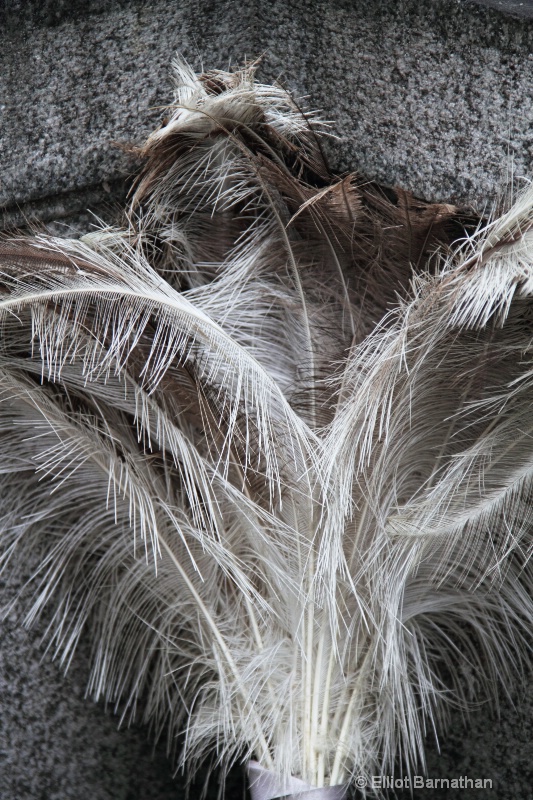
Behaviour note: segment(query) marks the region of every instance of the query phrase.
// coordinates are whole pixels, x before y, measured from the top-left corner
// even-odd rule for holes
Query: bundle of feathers
[[[352,175],[338,179],[328,168],[321,146],[327,127],[316,114],[304,112],[283,88],[256,83],[254,66],[197,75],[177,60],[175,100],[166,123],[141,147],[142,166],[121,228],[100,227],[77,242],[44,236],[4,239],[0,246],[2,568],[9,571],[19,552],[37,558],[27,622],[47,608],[50,647],[67,667],[84,629],[93,641],[90,693],[151,724],[190,773],[207,757],[223,767],[248,761],[252,797],[342,798],[353,776],[410,771],[423,765],[426,734],[444,728],[451,705],[464,705],[514,678],[530,643],[533,443],[533,192],[529,189],[503,217],[489,221],[451,205],[430,204]]]

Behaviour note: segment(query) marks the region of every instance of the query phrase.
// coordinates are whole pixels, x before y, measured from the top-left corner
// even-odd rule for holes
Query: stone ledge
[[[104,4],[102,0],[85,3],[21,3],[20,19],[8,15],[0,76],[0,94],[5,123],[2,134],[3,170],[0,179],[0,206],[21,206],[35,200],[122,179],[130,169],[126,156],[113,143],[138,143],[155,127],[172,95],[169,62],[178,49],[195,67],[223,67],[263,53],[260,76],[266,80],[279,77],[315,108],[323,108],[339,137],[330,147],[334,164],[341,170],[356,170],[381,182],[403,186],[428,199],[468,202],[481,206],[495,196],[511,175],[527,177],[533,168],[533,21],[519,20],[461,0],[340,0],[334,3],[329,0],[273,0],[266,6],[255,0],[236,4],[230,1],[188,0],[178,3],[142,0]]]

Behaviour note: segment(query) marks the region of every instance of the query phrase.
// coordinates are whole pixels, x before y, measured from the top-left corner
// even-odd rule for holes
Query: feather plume
[[[177,89],[169,120],[140,150],[144,163],[121,229],[102,228],[76,242],[41,236],[0,243],[0,476],[3,498],[1,567],[7,571],[18,551],[40,553],[27,620],[31,623],[51,602],[50,647],[66,667],[85,628],[93,641],[90,693],[148,721],[191,772],[208,756],[223,767],[254,758],[270,775],[270,798],[313,788],[344,787],[355,774],[390,773],[400,758],[407,772],[422,762],[425,732],[443,727],[449,704],[470,702],[460,676],[472,670],[483,693],[513,678],[530,642],[533,445],[529,410],[532,385],[533,193],[530,189],[507,214],[490,223],[464,208],[423,203],[405,192],[330,173],[319,143],[327,131],[317,114],[305,113],[282,88],[256,83],[254,66],[196,76],[183,61],[175,61]]]

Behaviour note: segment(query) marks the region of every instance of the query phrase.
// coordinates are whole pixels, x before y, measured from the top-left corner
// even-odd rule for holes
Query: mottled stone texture
[[[125,150],[141,140],[159,119],[172,94],[168,63],[177,49],[196,67],[225,67],[262,54],[261,78],[278,78],[326,113],[338,138],[329,141],[328,151],[337,171],[356,170],[381,181],[406,187],[429,199],[460,200],[483,208],[496,202],[513,174],[517,187],[533,173],[533,27],[531,2],[485,0],[484,5],[505,8],[522,19],[460,0],[216,0],[84,0],[9,0],[0,10],[2,36],[0,80],[1,142],[0,202],[4,228],[34,220],[51,224],[55,233],[86,229],[92,219],[86,209],[110,219],[136,166]],[[39,645],[39,634],[18,627],[16,608],[3,627],[0,657],[0,797],[4,800],[63,800],[67,798],[163,800],[184,797],[182,783],[174,783],[162,748],[156,748],[154,761],[144,729],[116,731],[117,719],[83,698],[87,667],[82,653],[66,678]],[[434,777],[485,777],[494,780],[494,791],[415,790],[415,798],[493,797],[520,800],[531,797],[528,772],[532,754],[533,695],[519,691],[516,707],[503,700],[500,722],[488,706],[476,711],[467,729],[457,715],[439,756],[431,745],[427,772]],[[232,800],[243,795],[239,777],[226,795]]]
[[[332,143],[333,162],[341,169],[357,169],[371,177],[409,187],[425,197],[490,202],[513,169],[517,178],[529,174],[533,143],[533,23],[455,0],[388,0],[270,0],[161,2],[23,2],[4,14],[0,101],[5,121],[2,130],[3,164],[0,187],[0,204],[11,209],[62,192],[82,192],[112,183],[133,168],[120,146],[140,141],[161,117],[160,107],[170,100],[169,60],[178,48],[195,66],[220,67],[262,54],[264,62],[261,74],[266,80],[277,76],[300,93],[308,95],[311,106],[324,108],[340,138]]]
[[[470,1],[496,9],[517,18],[524,18],[529,19],[533,18],[533,4],[532,0],[470,0]]]

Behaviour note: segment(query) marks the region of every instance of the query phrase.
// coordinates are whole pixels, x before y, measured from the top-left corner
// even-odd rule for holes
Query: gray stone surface
[[[490,7],[507,14],[520,18],[533,18],[533,4],[532,0],[472,0],[473,2]]]
[[[172,771],[162,749],[158,749],[152,761],[147,731],[142,729],[117,730],[117,718],[84,698],[85,667],[80,657],[68,677],[64,676],[58,666],[45,655],[38,634],[21,629],[20,624],[4,624],[1,629],[2,643],[0,655],[0,796],[4,800],[79,800],[86,797],[92,800],[156,800],[179,797],[178,787],[172,779]]]
[[[1,143],[3,168],[0,180],[0,205],[11,209],[59,193],[101,187],[132,171],[132,164],[121,148],[142,140],[161,118],[161,107],[171,101],[170,61],[178,49],[193,62],[220,65],[238,61],[253,50],[246,40],[248,30],[246,1],[237,5],[227,0],[215,4],[191,0],[182,3],[142,2],[20,3],[18,9],[4,10],[3,66],[0,75],[0,103],[3,119]]]
[[[333,160],[340,169],[357,169],[372,178],[409,187],[425,197],[470,200],[480,205],[493,198],[514,168],[517,178],[529,175],[533,150],[533,23],[457,0],[327,0],[271,0],[267,3],[193,0],[177,3],[137,0],[132,2],[44,3],[11,3],[11,11],[5,11],[0,94],[3,119],[0,206],[15,207],[61,192],[101,186],[129,172],[133,165],[118,146],[140,141],[160,118],[160,109],[170,98],[169,61],[178,48],[195,66],[226,66],[247,57],[264,54],[263,77],[279,76],[298,92],[309,95],[311,105],[323,108],[341,139],[332,145]]]
[[[342,138],[333,148],[336,164],[343,169],[354,169],[386,183],[402,185],[427,198],[468,201],[482,207],[493,200],[514,170],[517,180],[530,174],[533,151],[533,23],[514,19],[478,6],[440,0],[382,2],[351,0],[344,2],[296,2],[289,7],[281,0],[264,10],[260,49],[266,51],[268,73],[283,72],[292,86],[309,94],[313,105],[324,109]],[[268,13],[276,23],[267,25]],[[307,20],[316,19],[311,31]]]
[[[328,144],[331,161],[339,171],[357,169],[369,177],[408,188],[429,199],[462,200],[484,208],[503,192],[512,173],[516,186],[533,174],[533,22],[526,18],[532,7],[507,0],[484,0],[480,5],[461,0],[254,0],[166,0],[72,0],[8,0],[0,10],[2,38],[0,78],[0,199],[4,226],[47,223],[59,234],[71,225],[73,234],[91,223],[87,208],[106,218],[112,217],[135,165],[122,146],[137,143],[154,127],[170,97],[169,61],[177,49],[196,67],[221,67],[263,54],[262,79],[278,77],[331,119],[338,137]],[[0,799],[33,800],[78,797],[106,800],[116,798],[164,800],[183,796],[183,787],[171,782],[171,770],[160,748],[153,762],[145,730],[116,731],[116,719],[83,699],[86,666],[82,653],[66,679],[39,646],[39,633],[22,631],[11,618],[3,627],[0,657]],[[515,707],[503,701],[499,723],[485,706],[474,714],[467,729],[458,715],[442,745],[442,755],[430,745],[427,771],[433,776],[492,777],[495,798],[521,800],[532,797],[528,772],[532,748],[533,693],[523,691]],[[480,793],[429,790],[415,793],[415,798],[469,798]],[[499,7],[502,3],[521,20],[482,5]],[[242,795],[239,780],[227,795],[232,800]]]

